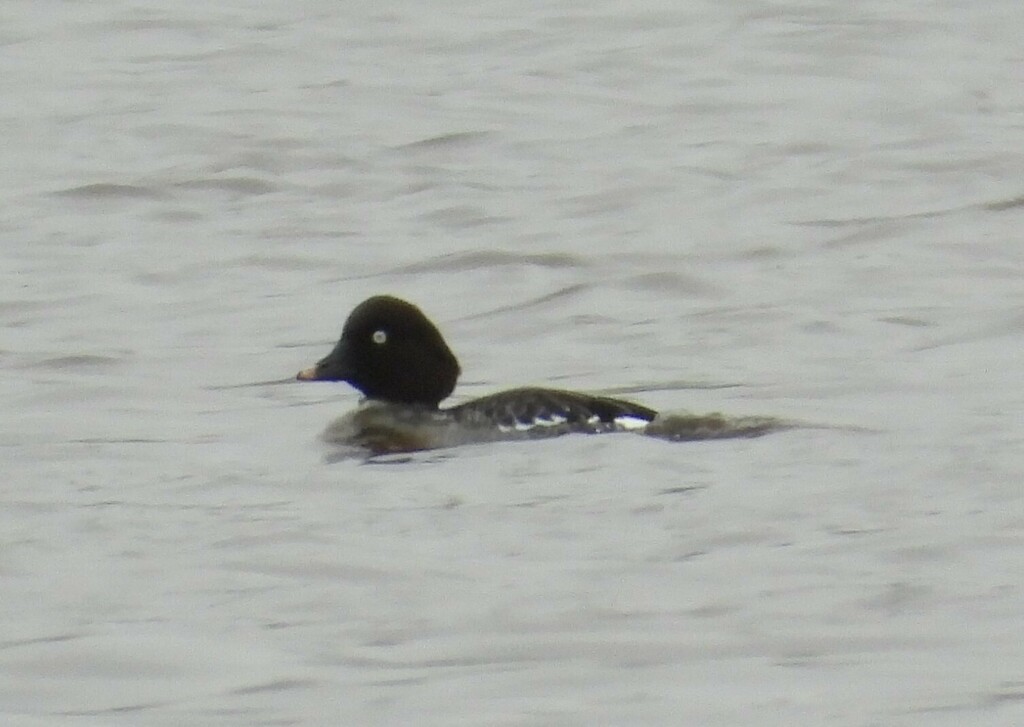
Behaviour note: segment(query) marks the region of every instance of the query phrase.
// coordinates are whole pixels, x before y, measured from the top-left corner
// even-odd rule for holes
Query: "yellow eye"
[[[376,344],[381,345],[387,342],[387,332],[382,329],[377,329],[372,335],[372,341]]]

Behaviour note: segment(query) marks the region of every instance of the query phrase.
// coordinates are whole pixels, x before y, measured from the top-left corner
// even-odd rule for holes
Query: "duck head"
[[[308,381],[345,381],[371,399],[433,408],[453,390],[460,372],[459,364],[437,328],[415,305],[391,296],[375,296],[364,301],[352,311],[345,323],[339,340],[332,351],[314,366],[298,373],[297,379]]]

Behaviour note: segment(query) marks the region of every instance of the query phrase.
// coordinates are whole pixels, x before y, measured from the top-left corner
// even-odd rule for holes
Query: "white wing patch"
[[[569,420],[565,417],[557,414],[552,414],[546,418],[539,417],[534,420],[532,424],[528,425],[527,428],[532,428],[533,426],[550,427],[566,423]]]
[[[649,424],[648,420],[638,417],[628,415],[616,417],[614,421],[616,428],[626,431],[635,431],[644,429]]]
[[[503,432],[526,432],[538,427],[554,427],[565,423],[569,420],[565,417],[557,414],[552,414],[547,417],[539,417],[527,422],[523,422],[516,420],[511,424],[499,424],[498,429]]]
[[[615,418],[610,422],[603,422],[599,415],[593,414],[581,423],[584,428],[580,431],[587,431],[587,426],[596,432],[603,431],[642,431],[650,422],[640,416],[622,415]],[[503,433],[524,433],[532,430],[553,428],[565,424],[569,421],[568,417],[555,413],[551,413],[545,416],[539,416],[529,421],[514,420],[510,422],[496,424],[498,429]]]

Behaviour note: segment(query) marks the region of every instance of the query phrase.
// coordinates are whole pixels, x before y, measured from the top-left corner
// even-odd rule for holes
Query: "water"
[[[0,519],[0,710],[9,725],[738,725],[1019,725],[1024,719],[1022,417],[1024,87],[1020,82],[1024,9],[1018,2],[714,3],[472,3],[62,3],[9,1],[0,12],[2,319],[0,448],[5,472]],[[384,291],[413,300],[440,324],[466,371],[459,398],[524,384],[617,391],[657,409],[790,418],[817,425],[756,439],[676,444],[628,435],[460,447],[391,462],[332,461],[318,433],[357,399],[346,387],[280,382],[327,351],[352,305]]]

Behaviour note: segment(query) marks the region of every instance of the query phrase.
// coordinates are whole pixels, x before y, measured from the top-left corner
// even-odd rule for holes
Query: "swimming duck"
[[[350,313],[335,348],[315,365],[297,373],[298,381],[345,381],[367,398],[362,409],[328,430],[329,439],[365,445],[376,451],[401,451],[432,448],[465,442],[548,437],[574,432],[591,433],[642,430],[658,415],[655,410],[624,400],[564,390],[532,387],[510,389],[446,408],[439,408],[439,403],[452,393],[460,372],[460,365],[435,324],[415,305],[395,297],[384,295],[367,298]]]

